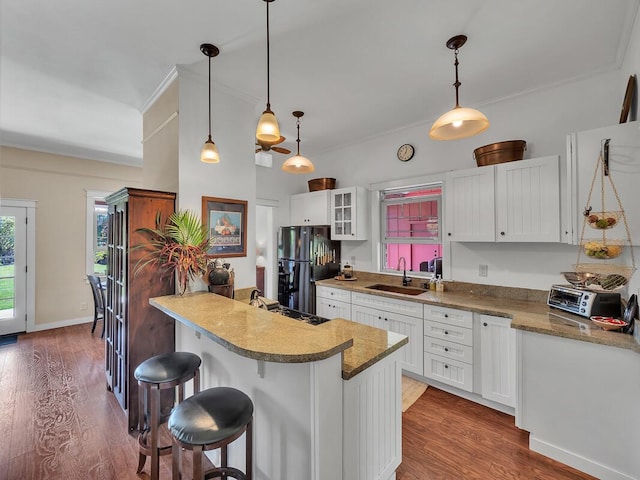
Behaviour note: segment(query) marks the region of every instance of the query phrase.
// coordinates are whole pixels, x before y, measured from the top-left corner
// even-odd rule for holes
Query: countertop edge
[[[363,363],[356,368],[349,371],[342,370],[342,376],[343,380],[349,380],[353,378],[364,371],[368,368],[377,363],[402,347],[408,344],[409,340],[405,335],[404,339],[389,347],[381,354]]]

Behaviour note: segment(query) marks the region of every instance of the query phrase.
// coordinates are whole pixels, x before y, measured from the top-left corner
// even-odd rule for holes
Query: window
[[[422,272],[426,277],[435,274],[442,274],[441,204],[442,194],[442,184],[438,183],[406,188],[394,188],[381,191],[381,206],[380,210],[381,220],[381,270],[386,271],[395,271],[406,268],[407,271]],[[403,257],[405,262],[400,264]]]
[[[104,199],[110,192],[87,191],[87,231],[86,274],[105,276],[107,267],[108,208]]]

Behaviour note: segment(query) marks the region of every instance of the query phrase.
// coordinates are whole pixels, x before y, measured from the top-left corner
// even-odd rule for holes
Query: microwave
[[[592,316],[608,316],[620,318],[622,306],[620,293],[595,291],[574,287],[570,285],[553,285],[549,292],[547,304],[551,307],[559,309],[588,318]]]

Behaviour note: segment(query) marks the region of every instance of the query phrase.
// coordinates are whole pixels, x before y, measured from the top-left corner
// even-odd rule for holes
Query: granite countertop
[[[342,378],[349,379],[406,344],[409,340],[406,336],[344,320],[336,320],[315,326],[248,305],[244,300],[238,301],[207,292],[196,292],[181,296],[173,295],[151,298],[149,303],[178,321],[190,327],[233,352],[252,359],[282,363],[301,363],[323,360],[339,353],[343,354]]]
[[[446,282],[445,292],[426,291],[416,296],[368,289],[366,287],[375,283],[383,283],[401,286],[401,277],[389,275],[359,272],[355,281],[343,281],[334,279],[320,280],[317,284],[351,291],[464,310],[512,319],[511,328],[632,350],[640,353],[640,343],[631,335],[613,331],[605,331],[586,318],[551,308],[546,304],[546,296],[549,292],[471,284],[460,282]],[[414,280],[410,286],[420,288],[422,283]]]

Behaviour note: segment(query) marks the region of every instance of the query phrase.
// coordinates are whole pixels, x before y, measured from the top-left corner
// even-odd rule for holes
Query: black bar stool
[[[199,392],[200,387],[199,372],[201,361],[200,356],[186,352],[173,352],[155,356],[148,359],[139,364],[135,370],[134,375],[140,388],[139,401],[139,418],[138,422],[139,460],[137,474],[143,470],[147,456],[151,456],[151,480],[159,480],[159,457],[171,453],[171,445],[159,446],[159,432],[161,424],[167,420],[168,415],[163,416],[161,411],[160,392],[162,390],[178,388],[178,403],[184,402],[184,386],[187,381],[193,379],[194,394]]]
[[[252,480],[252,438],[253,404],[248,396],[235,388],[227,387],[215,387],[203,391],[190,397],[176,407],[169,417],[168,426],[172,436],[173,468],[172,480],[179,480],[182,476],[182,449],[193,450],[193,480],[200,480],[212,478],[233,478],[239,480]],[[240,437],[246,431],[246,452],[245,473],[234,467],[228,467],[228,445]],[[221,448],[221,465],[204,473],[201,452]]]

